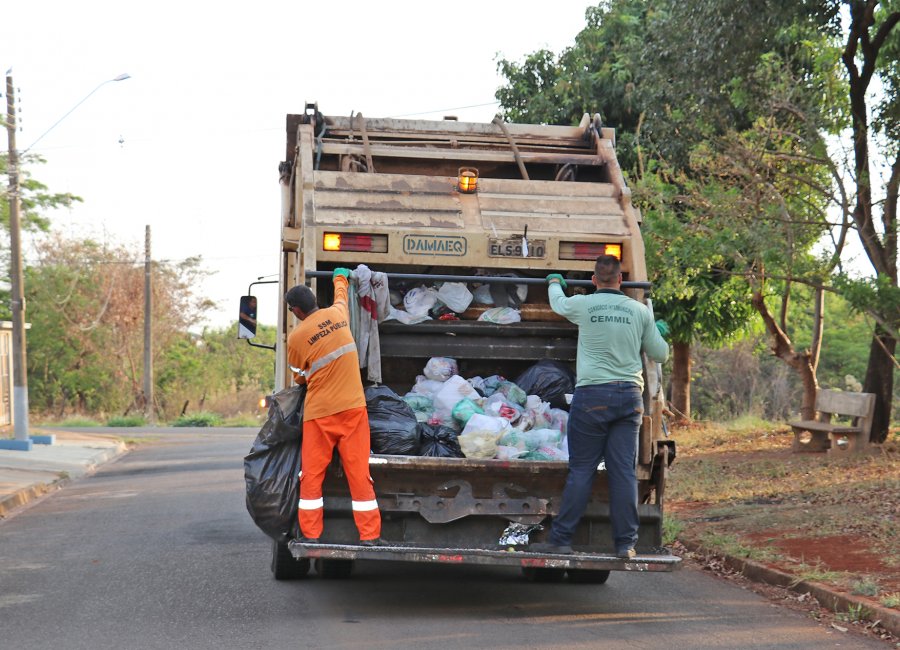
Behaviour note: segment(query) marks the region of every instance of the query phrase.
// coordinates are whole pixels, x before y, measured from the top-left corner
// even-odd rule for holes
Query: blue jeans
[[[639,525],[637,502],[637,483],[635,470],[638,434],[643,414],[643,403],[641,389],[633,382],[612,382],[603,384],[578,387],[573,396],[568,423],[569,470],[558,515],[553,520],[549,540],[556,545],[570,545],[576,528],[586,508],[599,463],[605,459],[609,491],[611,524],[616,552],[634,547]]]

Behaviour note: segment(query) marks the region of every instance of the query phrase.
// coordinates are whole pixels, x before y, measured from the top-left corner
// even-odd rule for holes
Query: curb
[[[6,519],[14,512],[48,494],[63,488],[74,480],[94,473],[100,465],[112,461],[128,452],[128,447],[123,441],[117,441],[116,445],[100,451],[85,464],[83,471],[74,477],[58,478],[49,482],[37,482],[0,498],[0,521]]]
[[[743,575],[754,582],[760,582],[784,588],[795,593],[802,594],[808,593],[817,599],[819,603],[835,612],[848,612],[853,606],[865,614],[861,617],[871,622],[878,622],[887,631],[896,636],[900,636],[900,612],[854,596],[833,591],[830,587],[821,583],[799,580],[795,576],[748,559],[738,558],[705,547],[691,540],[678,540],[690,551],[697,554],[712,555],[722,558],[726,567]]]

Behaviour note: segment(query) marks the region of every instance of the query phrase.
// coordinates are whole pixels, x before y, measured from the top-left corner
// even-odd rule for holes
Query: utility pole
[[[144,350],[143,389],[145,401],[145,417],[149,423],[154,424],[156,419],[155,414],[153,388],[152,345],[152,270],[150,225],[145,225],[145,273],[144,292],[145,296],[144,307]]]
[[[10,246],[10,262],[12,329],[13,393],[14,441],[3,441],[3,448],[30,451],[33,445],[29,435],[25,327],[25,306],[21,251],[20,222],[20,207],[19,160],[16,143],[16,121],[14,88],[11,70],[6,77],[7,109],[6,127],[8,138],[8,170],[9,182],[8,187]]]

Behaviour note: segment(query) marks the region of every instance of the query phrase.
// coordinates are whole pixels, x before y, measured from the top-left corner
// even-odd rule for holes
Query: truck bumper
[[[610,554],[576,552],[571,555],[533,553],[526,550],[507,550],[439,548],[396,546],[363,547],[355,545],[327,544],[306,544],[293,539],[287,546],[296,560],[301,558],[339,560],[382,560],[427,563],[462,564],[535,568],[632,571],[637,572],[670,572],[680,568],[682,559],[665,552],[658,554],[642,554],[628,560],[620,559]]]

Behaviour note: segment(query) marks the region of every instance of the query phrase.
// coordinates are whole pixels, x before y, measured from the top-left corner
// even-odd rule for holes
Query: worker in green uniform
[[[642,351],[653,361],[664,362],[668,355],[668,345],[663,337],[668,331],[663,321],[655,323],[650,310],[643,304],[627,296],[620,290],[622,279],[621,264],[615,256],[602,255],[597,258],[592,280],[596,290],[593,294],[565,297],[565,280],[559,273],[547,276],[551,309],[578,325],[576,372],[577,378],[568,423],[569,470],[558,515],[553,520],[548,542],[530,544],[529,549],[536,552],[571,554],[573,534],[586,508],[599,462],[605,461],[610,497],[610,516],[616,557],[627,559],[634,557],[639,523],[637,498],[636,461],[638,434],[643,414]]]

